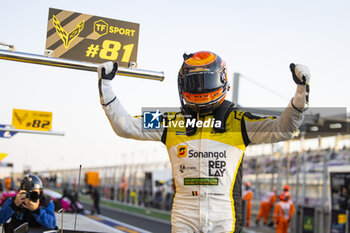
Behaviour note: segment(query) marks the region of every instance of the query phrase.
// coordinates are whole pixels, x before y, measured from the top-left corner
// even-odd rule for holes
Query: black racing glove
[[[101,76],[102,79],[113,80],[118,69],[118,63],[116,62],[113,63],[113,67],[112,71],[107,74],[106,73],[106,69],[103,65],[102,63]]]
[[[116,73],[118,69],[118,64],[115,62],[113,63],[110,61],[99,65],[97,69],[98,73],[98,86],[99,90],[100,102],[103,106],[106,106],[113,102],[116,98],[115,94],[114,94],[110,83],[113,78],[114,78]]]
[[[310,74],[308,67],[298,64],[296,65],[293,63],[290,64],[290,69],[292,73],[294,82],[299,85],[304,85],[309,84]]]
[[[309,85],[311,76],[308,67],[307,67],[303,65],[291,63],[290,65],[290,69],[292,73],[294,82],[298,85],[297,90],[295,97],[293,99],[292,103],[293,107],[302,112],[307,110],[309,105],[309,97],[310,87]]]

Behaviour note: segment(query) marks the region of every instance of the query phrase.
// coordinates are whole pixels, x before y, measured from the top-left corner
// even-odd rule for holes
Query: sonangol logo
[[[177,147],[177,156],[181,158],[186,157],[187,155],[187,145],[181,145]]]

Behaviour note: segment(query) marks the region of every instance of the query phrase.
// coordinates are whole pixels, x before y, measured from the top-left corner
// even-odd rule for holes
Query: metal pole
[[[5,50],[0,49],[0,59],[14,61],[29,63],[42,65],[59,67],[73,69],[83,70],[88,71],[92,71],[96,72],[99,65],[100,64],[70,60],[58,58],[48,57],[40,55],[33,54],[20,52],[13,52]],[[119,75],[126,76],[163,81],[164,79],[164,72],[160,72],[152,71],[137,69],[132,69],[120,67],[116,74]]]
[[[302,193],[302,204],[305,205],[306,205],[306,153],[303,153],[302,157],[303,171],[303,176]]]
[[[238,105],[239,88],[239,85],[240,73],[234,73],[233,88],[232,99],[233,103],[235,103],[238,107],[239,103]]]
[[[334,151],[337,153],[338,151],[339,153],[339,143],[341,136],[341,135],[339,132],[335,139]]]
[[[259,174],[261,171],[261,165],[259,163],[259,158],[257,158],[256,167],[255,188],[255,193],[258,199],[259,199],[260,186],[259,179]]]
[[[300,176],[299,178],[300,168],[301,164],[302,156],[298,156],[297,160],[296,179],[296,188],[295,199],[296,213],[297,218],[295,218],[294,225],[294,229],[296,229],[296,232],[300,232],[301,219],[300,212],[301,205],[299,205],[299,194]]]
[[[297,167],[296,171],[297,175],[296,180],[297,178],[296,182],[295,193],[295,204],[298,205],[299,201],[299,190],[300,180],[299,176],[301,161],[301,156],[298,156],[297,161]]]
[[[18,129],[8,128],[0,128],[0,132],[2,131],[7,132],[5,131],[10,132],[24,133],[37,134],[53,135],[58,136],[64,136],[64,132],[47,131],[43,131],[27,130]]]
[[[80,185],[80,181],[81,173],[82,165],[80,165],[79,170],[78,184],[77,189],[77,202],[79,202],[79,197]],[[74,230],[76,230],[77,215],[78,211],[79,210],[76,210],[75,217],[74,226]]]
[[[346,219],[345,232],[348,233],[349,233],[349,211],[347,208],[346,213]]]
[[[117,189],[116,186],[116,177],[117,175],[116,170],[119,169],[115,166],[113,169],[113,180],[112,184],[113,188],[113,201],[116,200],[117,200],[117,195],[115,195]]]
[[[285,180],[285,184],[289,184],[289,165],[290,149],[290,141],[286,141],[284,144],[284,149],[283,147],[284,153],[286,156],[287,161],[286,162]]]
[[[273,164],[273,167],[271,173],[270,189],[271,191],[274,190],[274,180],[275,170],[274,155],[274,145],[272,142],[271,147],[271,152],[272,150],[271,156],[271,160]]]
[[[320,226],[320,218],[319,211],[315,206],[314,211],[314,232],[319,232]]]
[[[286,172],[286,184],[289,184],[290,168],[290,154],[291,153],[287,152],[287,156],[285,157],[287,157]]]
[[[277,194],[280,194],[281,187],[282,177],[282,153],[280,153],[278,160],[278,167],[277,182],[276,188]]]
[[[260,199],[261,193],[265,193],[269,191],[267,190],[266,189],[267,185],[266,176],[267,178],[266,173],[266,157],[269,155],[264,156],[262,159],[261,165],[262,169],[263,170],[260,170],[262,174],[264,174],[262,179],[260,175],[259,182],[259,192],[257,198]],[[260,184],[263,183],[263,188],[260,187]]]
[[[298,156],[297,161],[296,177],[296,183],[295,198],[295,202],[298,207],[299,199],[299,192],[300,178],[299,174],[300,172],[301,160],[301,156]]]
[[[296,172],[296,184],[295,197],[295,201],[297,207],[299,204],[299,192],[300,178],[300,174],[299,174],[301,170],[302,157],[304,153],[304,143],[305,137],[303,132],[301,132],[300,145],[301,146],[300,150],[301,154],[297,157]]]
[[[64,210],[62,207],[58,212],[59,214],[61,212],[62,213],[61,216],[61,231],[59,232],[63,233],[63,224]]]
[[[328,168],[328,161],[332,152],[331,151],[325,155],[323,161],[323,182],[322,191],[321,208],[321,222],[320,220],[321,226],[321,232],[325,232],[324,227],[324,221],[325,209],[324,205],[326,201],[327,196],[327,192]]]

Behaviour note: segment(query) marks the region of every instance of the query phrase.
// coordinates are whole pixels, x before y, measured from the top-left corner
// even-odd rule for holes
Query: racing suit
[[[303,113],[296,106],[303,108],[305,100],[305,87],[298,85],[295,97],[279,118],[272,117],[260,118],[246,112],[231,110],[226,120],[226,132],[220,133],[202,128],[198,128],[195,134],[190,136],[186,136],[186,128],[180,126],[179,122],[186,120],[182,113],[166,113],[167,119],[172,122],[173,129],[163,127],[155,130],[143,130],[143,118],[130,116],[112,91],[110,80],[102,79],[102,68],[106,69],[106,75],[112,71],[113,63],[105,63],[98,68],[99,74],[99,85],[100,101],[113,129],[117,135],[126,138],[141,140],[162,141],[166,146],[171,164],[175,183],[175,193],[172,211],[172,232],[240,232],[243,226],[242,197],[242,179],[243,173],[242,162],[245,149],[251,143],[270,143],[291,139],[302,121]],[[211,120],[213,115],[200,116],[198,120]]]

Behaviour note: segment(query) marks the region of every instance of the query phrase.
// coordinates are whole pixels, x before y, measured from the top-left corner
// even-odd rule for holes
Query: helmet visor
[[[183,76],[183,90],[187,92],[194,93],[204,93],[213,91],[223,86],[223,85],[225,81],[225,76],[223,71],[221,75],[219,73],[215,72],[203,71],[205,72],[187,73],[187,74]]]
[[[211,102],[220,100],[223,96],[226,93],[223,93],[223,88],[219,88],[218,90],[208,93],[191,93],[183,91],[183,97],[187,103],[197,104],[198,105],[211,103]]]

